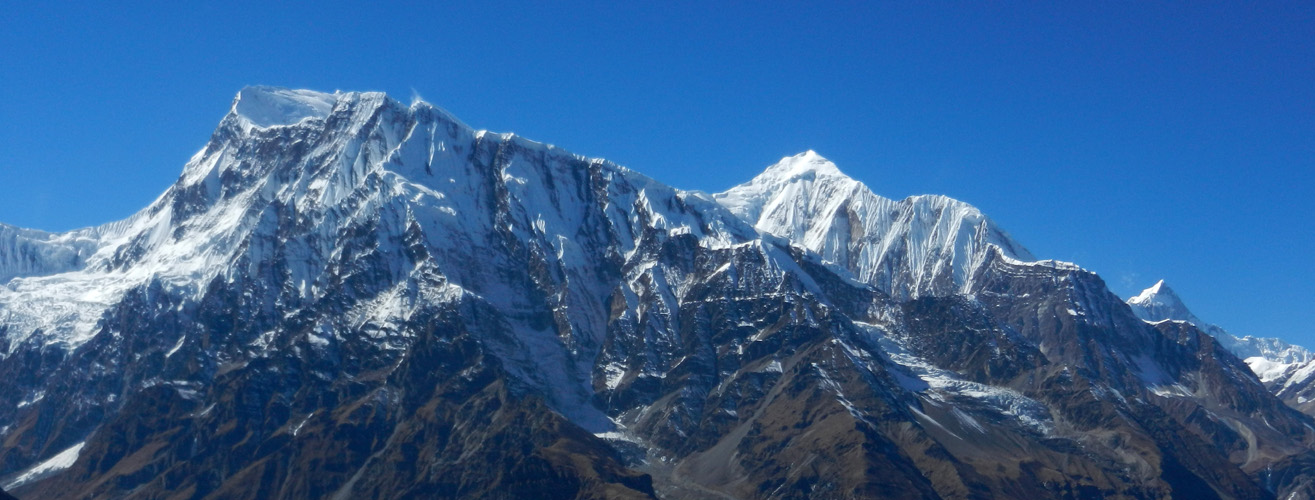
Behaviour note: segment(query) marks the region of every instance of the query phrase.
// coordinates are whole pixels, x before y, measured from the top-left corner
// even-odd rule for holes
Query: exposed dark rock
[[[172,189],[136,218],[85,237],[104,250],[79,262],[22,258],[54,238],[26,232],[12,272],[34,276],[78,268],[82,275],[52,275],[51,283],[112,298],[103,309],[37,290],[0,296],[1,396],[19,404],[0,407],[0,479],[10,481],[68,449],[77,460],[9,484],[24,498],[909,498],[1309,498],[1315,475],[1315,421],[1283,404],[1211,336],[1186,323],[1146,324],[1091,273],[1067,264],[1019,260],[1029,255],[973,208],[942,197],[886,203],[861,192],[812,152],[803,170],[774,173],[791,182],[832,181],[795,212],[776,206],[763,217],[825,216],[821,251],[760,231],[705,195],[677,191],[622,168],[506,135],[475,133],[429,105],[404,106],[377,94],[310,94],[255,88],[266,99],[322,99],[333,105],[290,126],[260,127],[232,113]],[[923,241],[920,226],[968,228]]]

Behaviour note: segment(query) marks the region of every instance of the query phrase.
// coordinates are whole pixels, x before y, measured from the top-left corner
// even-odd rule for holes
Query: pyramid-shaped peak
[[[1164,280],[1160,280],[1155,284],[1144,290],[1139,294],[1127,300],[1127,304],[1131,306],[1134,312],[1143,319],[1150,321],[1172,320],[1192,322],[1199,325],[1204,325],[1188,308],[1177,294],[1166,284]]]
[[[795,155],[783,158],[775,164],[768,167],[758,178],[786,181],[811,175],[816,176],[825,176],[846,177],[834,163],[811,149]]]
[[[1134,304],[1147,304],[1156,303],[1170,305],[1182,305],[1181,300],[1173,290],[1161,279],[1151,286],[1145,289],[1139,294],[1129,299],[1128,302]]]
[[[717,201],[745,220],[756,221],[770,203],[808,204],[805,200],[816,198],[810,194],[820,188],[828,193],[820,199],[835,195],[838,189],[851,188],[859,183],[840,172],[836,165],[813,150],[807,151],[783,158],[750,180],[713,196]]]

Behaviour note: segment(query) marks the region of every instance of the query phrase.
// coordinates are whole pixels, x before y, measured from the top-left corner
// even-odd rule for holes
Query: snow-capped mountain
[[[1138,316],[1144,320],[1154,322],[1166,320],[1191,322],[1207,332],[1217,337],[1223,345],[1250,363],[1252,358],[1257,358],[1257,363],[1266,362],[1280,363],[1292,365],[1310,362],[1315,359],[1315,355],[1304,347],[1292,345],[1276,338],[1261,338],[1250,336],[1238,337],[1230,334],[1221,327],[1204,321],[1194,315],[1177,294],[1161,279],[1152,286],[1142,291],[1139,295],[1129,298],[1127,302]],[[1252,368],[1258,368],[1257,375],[1268,381],[1267,375],[1271,374],[1262,363]]]
[[[1160,281],[1127,301],[1136,315],[1149,322],[1170,321],[1189,322],[1213,336],[1226,348],[1244,361],[1269,389],[1291,405],[1308,413],[1315,410],[1315,358],[1315,354],[1303,347],[1290,344],[1280,339],[1249,336],[1238,337],[1218,326],[1204,321],[1194,315],[1181,299],[1164,281]]]
[[[254,86],[241,91],[208,142],[161,198],[125,221],[59,235],[4,227],[0,245],[0,395],[18,404],[0,408],[0,486],[23,497],[356,498],[590,498],[1091,497],[1310,498],[1315,472],[1315,422],[1270,395],[1238,359],[1190,323],[1145,324],[1093,274],[1067,262],[1038,261],[975,208],[945,197],[881,198],[812,151],[782,161],[748,183],[713,196],[668,187],[627,168],[514,136],[475,130],[428,103],[402,104],[380,93],[331,93]]]
[[[1132,298],[1126,300],[1136,315],[1146,321],[1160,321],[1168,319],[1178,321],[1189,321],[1203,328],[1214,326],[1201,321],[1189,310],[1176,293],[1161,280]]]
[[[973,275],[989,258],[993,248],[998,248],[1006,258],[1024,261],[1036,260],[1031,254],[976,208],[944,196],[915,196],[897,202],[874,194],[867,186],[845,175],[831,162],[811,150],[782,160],[750,181],[713,196],[719,202],[763,232],[780,236],[816,253],[865,282],[871,283],[900,299],[929,295],[949,295],[969,291]]]

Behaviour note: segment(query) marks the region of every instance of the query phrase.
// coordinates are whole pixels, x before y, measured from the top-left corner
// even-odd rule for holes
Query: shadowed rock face
[[[1161,280],[1137,296],[1130,298],[1127,302],[1137,316],[1149,322],[1173,321],[1190,323],[1213,337],[1230,352],[1244,360],[1269,391],[1291,406],[1309,415],[1315,413],[1315,354],[1303,347],[1289,344],[1280,339],[1248,336],[1238,338],[1218,326],[1205,322],[1192,313],[1172,289]]]
[[[514,396],[498,366],[475,341],[471,329],[453,310],[437,310],[414,317],[409,328],[418,328],[417,340],[390,373],[365,365],[352,380],[321,380],[320,376],[333,360],[291,355],[264,358],[223,370],[195,394],[162,385],[142,390],[100,426],[77,464],[61,475],[33,485],[28,495],[37,498],[75,494],[90,497],[136,496],[140,492],[184,492],[187,497],[255,498],[454,497],[522,498],[557,491],[564,497],[652,497],[651,479],[621,467],[613,450],[599,439],[564,420],[533,396]]]
[[[0,483],[28,498],[1111,498],[1308,498],[1315,459],[1312,421],[1272,396],[1241,362],[1190,323],[1145,324],[1094,275],[1069,264],[1036,261],[972,207],[940,197],[884,203],[813,153],[783,161],[729,198],[677,191],[626,169],[511,136],[476,132],[427,103],[406,107],[379,94],[332,94],[252,87],[243,91],[209,143],[159,201],[127,221],[79,233],[76,261],[10,267],[19,277],[0,287],[0,395],[19,404],[0,408]],[[75,238],[23,231],[24,238],[57,247]]]

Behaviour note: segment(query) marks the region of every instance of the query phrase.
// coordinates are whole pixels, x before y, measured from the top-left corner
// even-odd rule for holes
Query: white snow
[[[964,440],[964,438],[950,430],[938,421],[927,415],[923,412],[909,404],[908,409],[915,414],[915,416],[928,423],[942,430],[948,434],[960,440]]]
[[[309,420],[314,416],[315,412],[313,411],[308,414],[295,426],[293,428],[291,432],[294,437],[298,435],[300,431]]]
[[[1129,298],[1126,302],[1137,316],[1146,321],[1157,321],[1167,319],[1190,322],[1204,329],[1207,325],[1191,313],[1176,293],[1166,285],[1164,279],[1159,281],[1136,296]]]
[[[1157,301],[1162,290],[1165,286],[1164,280],[1159,280],[1152,286],[1144,290],[1138,295],[1128,299],[1127,303],[1140,305],[1145,304],[1149,304]],[[1176,298],[1176,294],[1172,297]]]
[[[186,338],[185,336],[181,336],[177,342],[165,355],[166,359],[171,357],[184,345]]]
[[[1021,266],[1035,266],[1067,271],[1075,271],[1080,272],[1086,270],[1074,263],[1050,259],[1040,260],[1022,260],[1010,256],[1000,247],[994,245],[994,249],[1001,251],[1000,256],[1004,262],[1012,265]]]
[[[995,247],[1006,257],[1027,263],[1035,258],[974,207],[943,196],[914,196],[898,202],[876,195],[863,184],[843,174],[833,163],[811,151],[781,160],[750,181],[713,196],[716,201],[759,230],[783,238],[818,254],[835,268],[889,292],[899,299],[931,293],[950,293],[966,290],[975,270],[986,262]]]
[[[634,442],[635,438],[625,433],[613,431],[604,432],[596,433],[595,436],[601,439],[608,440],[616,440]]]
[[[985,428],[974,418],[959,408],[953,406],[950,410],[953,415],[966,427],[971,428],[977,432],[985,434],[986,432]]]
[[[605,383],[608,390],[615,390],[620,384],[625,374],[625,369],[622,364],[613,362],[603,367],[606,379]]]
[[[1218,326],[1201,320],[1188,308],[1174,290],[1167,285],[1164,280],[1159,280],[1152,286],[1126,301],[1135,314],[1146,322],[1153,324],[1163,321],[1188,322],[1216,338],[1221,345],[1246,362],[1255,375],[1275,393],[1306,384],[1315,378],[1315,353],[1303,347],[1290,344],[1280,339],[1248,336],[1238,337]]]
[[[39,276],[75,270],[85,265],[85,260],[95,251],[98,238],[95,229],[86,229],[60,234],[49,233],[42,231],[12,227],[4,224],[0,224],[0,285],[16,277]]]
[[[1154,394],[1163,397],[1195,397],[1194,392],[1187,387],[1179,383],[1171,384],[1155,384],[1147,385],[1147,389]]]
[[[874,425],[867,417],[865,413],[858,409],[844,394],[842,386],[831,377],[830,374],[817,363],[811,363],[812,368],[817,372],[822,379],[822,385],[827,389],[834,393],[837,401],[856,419],[871,425]]]
[[[978,402],[1004,415],[1010,416],[1025,426],[1043,434],[1051,432],[1053,425],[1048,409],[1043,404],[1009,388],[993,386],[965,380],[954,372],[938,368],[931,363],[914,355],[875,325],[859,322],[854,323],[866,331],[886,353],[890,360],[902,366],[919,379],[923,384],[909,384],[904,388],[927,396],[931,401],[954,404],[954,398],[967,398]]]
[[[46,394],[44,390],[40,390],[35,393],[30,399],[25,399],[17,403],[16,408],[23,408],[29,406],[43,400]]]
[[[734,264],[714,276],[747,286],[778,285],[793,273],[809,292],[822,292],[784,249],[797,242],[862,281],[908,296],[963,288],[992,252],[1030,263],[1032,256],[974,207],[942,196],[921,196],[895,201],[879,197],[812,150],[784,160],[746,184],[715,196],[673,189],[627,169],[514,136],[472,130],[437,108],[418,102],[406,107],[378,93],[332,93],[251,87],[240,92],[214,140],[189,161],[177,183],[147,208],[124,221],[61,235],[25,233],[22,241],[45,241],[41,255],[78,256],[77,264],[63,267],[48,263],[14,271],[16,278],[0,284],[0,318],[4,318],[11,352],[28,341],[74,348],[98,334],[98,321],[127,293],[150,282],[184,301],[198,299],[212,280],[230,280],[260,271],[259,265],[281,256],[287,265],[286,289],[312,300],[324,293],[333,264],[345,260],[346,237],[360,227],[380,227],[381,242],[353,250],[386,262],[379,271],[396,286],[356,301],[341,325],[318,324],[304,339],[313,346],[329,346],[353,328],[386,345],[420,305],[459,300],[516,313],[543,306],[543,297],[527,295],[524,282],[508,279],[506,253],[487,245],[510,236],[534,249],[553,311],[582,311],[561,324],[541,325],[511,313],[488,344],[509,372],[546,393],[549,404],[589,430],[604,429],[607,418],[591,406],[594,357],[580,351],[601,345],[607,331],[605,298],[615,291],[597,278],[597,261],[615,254],[627,263],[624,291],[628,313],[652,325],[656,342],[676,344],[681,318],[676,313],[695,281],[677,266],[655,265],[637,251],[641,238],[692,239],[698,246],[766,262],[763,276],[739,276]],[[968,382],[914,359],[900,358],[928,385],[928,397],[972,397],[1022,420],[1044,420],[1032,401],[1006,390]],[[271,161],[245,154],[259,147],[275,126],[279,134],[304,143],[308,151]],[[400,256],[401,240],[416,236],[431,258],[420,265]],[[488,176],[473,172],[470,157],[497,150]],[[277,344],[274,329],[248,343],[255,355]],[[606,386],[617,388],[624,370],[618,365],[605,368]],[[304,231],[290,236],[279,228],[289,214]],[[424,266],[442,270],[441,285],[420,285],[430,276]],[[663,359],[644,373],[660,378],[673,360]],[[637,297],[647,292],[659,298],[640,309]],[[183,344],[181,338],[166,355],[174,355]],[[781,370],[774,360],[764,370]]]
[[[324,118],[332,111],[339,95],[312,91],[260,86],[253,86],[241,89],[231,106],[233,115],[258,128],[293,125],[310,118]]]
[[[3,487],[7,490],[11,490],[17,487],[48,476],[54,473],[71,467],[76,461],[81,451],[85,445],[85,441],[77,444],[30,468],[16,477]]]

